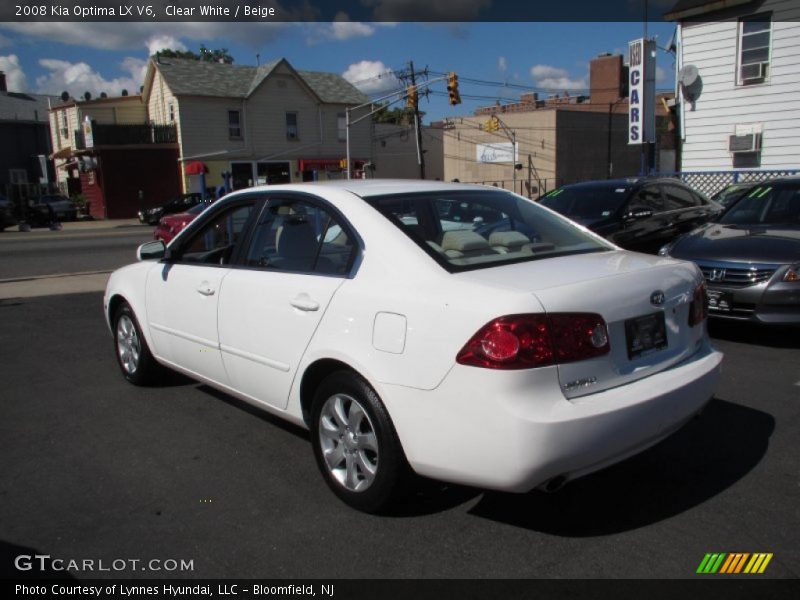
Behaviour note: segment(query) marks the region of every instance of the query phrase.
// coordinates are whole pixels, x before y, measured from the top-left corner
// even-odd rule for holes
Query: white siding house
[[[346,108],[368,103],[370,99],[337,74],[296,70],[284,58],[255,67],[160,57],[156,55],[148,65],[143,94],[152,121],[157,124],[176,124],[184,192],[194,190],[198,186],[197,176],[189,174],[185,166],[199,161],[207,168],[206,187],[217,187],[223,183],[224,174],[231,173],[231,185],[236,189],[262,183],[279,183],[343,177],[340,163],[346,156],[344,117]],[[371,134],[370,121],[366,119],[350,128],[350,146],[353,168],[357,173],[369,159]]]
[[[696,66],[698,77],[694,84],[683,90],[679,81],[681,133],[681,167],[683,171],[780,170],[800,170],[800,5],[794,0],[730,0],[726,2],[695,0],[679,0],[666,17],[678,21],[677,50],[677,72],[687,65]]]

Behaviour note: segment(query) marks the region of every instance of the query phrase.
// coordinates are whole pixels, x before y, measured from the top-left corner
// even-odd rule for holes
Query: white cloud
[[[8,91],[23,92],[29,91],[27,88],[27,79],[23,69],[20,65],[18,57],[13,54],[6,56],[0,56],[0,71],[5,72]]]
[[[674,69],[667,70],[657,66],[656,69],[656,84],[668,84],[674,82]]]
[[[149,38],[145,43],[148,49],[149,56],[151,56],[165,49],[169,49],[179,51],[184,51],[188,49],[182,42],[172,35],[156,35]]]
[[[507,61],[505,57],[501,56],[498,59],[498,70],[504,74],[507,70]]]
[[[331,25],[331,31],[335,40],[345,40],[360,37],[369,37],[374,34],[375,28],[369,24],[351,21],[346,13],[340,12],[335,16],[334,21]]]
[[[537,64],[530,69],[531,75],[537,87],[557,92],[559,91],[587,89],[589,88],[586,76],[579,78],[572,78],[567,70],[549,65]]]
[[[97,98],[102,91],[111,96],[119,95],[122,89],[126,89],[132,94],[137,93],[143,82],[144,73],[146,69],[146,61],[138,58],[127,57],[120,64],[120,68],[128,75],[111,79],[107,79],[85,62],[72,63],[68,61],[56,59],[43,59],[38,62],[41,66],[50,72],[36,79],[37,90],[42,93],[57,94],[67,90],[74,98],[82,97],[87,90],[93,97]]]
[[[400,87],[400,83],[393,71],[386,66],[382,61],[372,61],[364,60],[357,63],[352,63],[342,75],[348,81],[360,90],[366,94],[375,94],[383,92],[387,92]]]
[[[306,24],[309,31],[306,41],[309,45],[313,45],[326,41],[344,41],[355,38],[368,37],[374,35],[376,29],[374,25],[360,22],[355,22],[351,21],[346,13],[338,11],[332,23],[322,24],[318,23]]]

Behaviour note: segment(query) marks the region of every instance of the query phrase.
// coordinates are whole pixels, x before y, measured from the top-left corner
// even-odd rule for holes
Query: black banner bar
[[[161,598],[214,598],[218,600],[248,600],[260,598],[314,598],[318,600],[436,600],[454,598],[461,600],[496,599],[510,600],[521,599],[530,600],[561,599],[670,600],[677,598],[715,598],[730,600],[759,598],[780,600],[798,597],[798,580],[774,580],[750,578],[729,578],[716,576],[702,579],[682,580],[375,580],[104,580],[55,580],[47,581],[21,580],[4,582],[0,589],[17,598],[93,598],[116,599]]]
[[[239,21],[244,22],[331,22],[337,20],[368,22],[458,22],[481,21],[509,22],[622,21],[660,21],[678,0],[562,0],[558,2],[534,2],[518,0],[441,0],[434,2],[422,0],[282,0],[11,0],[0,3],[0,21],[33,22],[41,21],[78,22],[126,21],[157,22]]]

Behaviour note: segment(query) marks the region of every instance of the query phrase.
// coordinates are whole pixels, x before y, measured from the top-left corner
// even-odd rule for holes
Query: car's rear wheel
[[[136,385],[152,385],[158,382],[163,376],[164,368],[156,362],[150,351],[137,320],[131,308],[127,303],[123,302],[116,311],[113,322],[115,351],[116,358],[123,375],[128,381]]]
[[[410,473],[401,445],[387,411],[375,391],[360,377],[350,372],[340,371],[330,375],[317,388],[312,406],[311,427],[315,457],[319,468],[332,491],[348,505],[365,512],[378,512],[386,509],[399,498]]]

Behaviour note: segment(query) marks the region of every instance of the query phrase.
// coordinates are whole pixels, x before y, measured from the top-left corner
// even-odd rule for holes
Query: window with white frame
[[[171,123],[175,121],[175,114],[174,103],[170,102],[168,106],[169,114],[169,122]]]
[[[342,142],[346,141],[347,133],[347,128],[346,117],[345,113],[339,113],[337,116],[337,121],[338,141]]]
[[[295,140],[299,139],[298,124],[298,116],[297,112],[286,112],[285,118],[286,122],[286,134],[287,140]]]
[[[739,37],[737,69],[737,83],[742,86],[764,82],[768,75],[770,60],[771,16],[768,12],[739,19]]]
[[[240,111],[236,110],[228,110],[228,118],[229,138],[234,139],[241,139],[242,135],[240,115]]]

